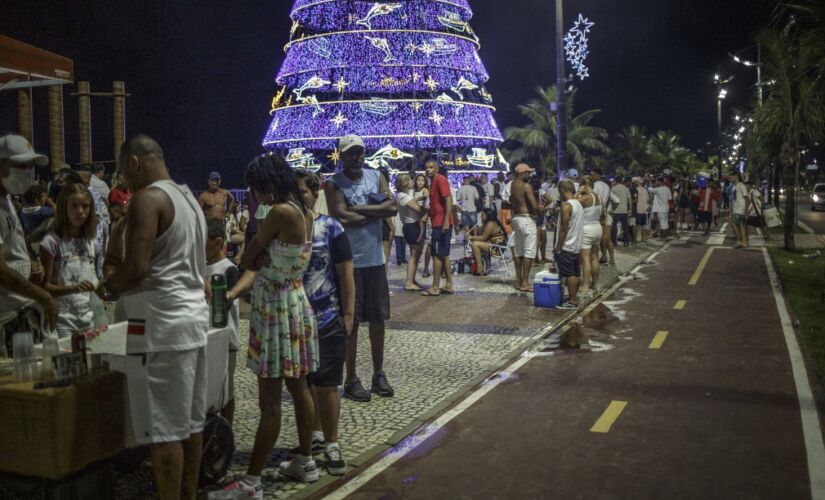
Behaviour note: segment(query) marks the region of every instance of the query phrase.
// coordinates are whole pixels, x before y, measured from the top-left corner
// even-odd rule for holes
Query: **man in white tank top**
[[[206,264],[206,221],[188,187],[176,185],[169,176],[161,147],[151,138],[139,134],[122,145],[117,167],[134,195],[129,204],[126,232],[124,261],[98,289],[98,294],[108,301],[120,296],[119,302],[129,319],[128,353],[145,353],[151,424],[151,432],[136,437],[141,444],[151,443],[151,454],[160,498],[195,498],[201,459],[202,433],[206,414],[206,349],[209,312],[204,293]]]
[[[583,208],[580,202],[574,198],[575,190],[574,184],[569,180],[565,180],[559,183],[559,191],[563,201],[554,250],[555,261],[560,277],[568,291],[568,296],[559,309],[578,309],[577,295],[580,283],[580,273],[579,254],[582,248],[583,232]]]

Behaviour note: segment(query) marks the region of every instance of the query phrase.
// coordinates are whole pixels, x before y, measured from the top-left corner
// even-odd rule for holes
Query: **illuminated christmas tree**
[[[331,171],[340,159],[336,147],[338,138],[347,134],[361,134],[367,146],[367,164],[375,168],[385,166],[393,169],[417,168],[420,158],[434,153],[448,166],[469,169],[495,169],[505,162],[496,148],[503,140],[493,116],[492,97],[484,86],[489,77],[478,55],[478,39],[469,24],[472,14],[468,0],[404,0],[395,2],[350,0],[295,0],[291,13],[292,23],[290,42],[285,47],[286,55],[276,79],[279,88],[272,102],[272,121],[263,141],[264,148],[285,155],[292,166]]]

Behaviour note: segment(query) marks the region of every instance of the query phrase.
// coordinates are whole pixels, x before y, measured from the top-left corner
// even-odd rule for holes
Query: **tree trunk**
[[[792,251],[796,250],[795,238],[796,220],[796,181],[795,176],[798,171],[798,156],[795,158],[788,158],[789,162],[786,165],[784,178],[785,190],[784,230],[785,250]]]

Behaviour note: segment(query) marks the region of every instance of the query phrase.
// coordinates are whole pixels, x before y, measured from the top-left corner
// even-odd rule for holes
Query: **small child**
[[[33,185],[26,190],[23,196],[23,207],[21,211],[21,222],[27,235],[31,234],[34,231],[45,221],[54,216],[54,211],[53,207],[49,205],[47,192],[39,185]]]
[[[238,267],[229,259],[225,255],[226,229],[222,220],[212,218],[207,220],[207,236],[206,247],[207,269],[207,279],[216,274],[224,274],[227,282],[227,290],[231,290],[239,280],[240,273]],[[232,423],[234,416],[235,403],[234,398],[234,374],[236,366],[236,359],[239,346],[239,302],[235,300],[230,309],[228,325],[230,331],[229,354],[226,401],[224,406],[220,411],[222,416]]]
[[[45,288],[57,301],[59,308],[59,315],[56,327],[59,338],[70,336],[74,333],[86,331],[94,326],[93,310],[90,305],[90,296],[97,287],[96,260],[101,250],[95,239],[97,220],[94,210],[94,199],[84,184],[69,184],[62,189],[58,200],[53,229],[45,236],[40,245],[40,257],[45,280]]]

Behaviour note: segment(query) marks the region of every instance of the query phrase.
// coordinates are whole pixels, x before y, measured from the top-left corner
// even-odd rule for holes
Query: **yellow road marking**
[[[649,346],[650,349],[660,349],[665,341],[668,335],[668,331],[658,331]]]
[[[731,247],[711,246],[706,252],[692,276],[689,281],[688,285],[696,285],[698,282],[704,270],[712,255],[714,250],[719,249],[727,250]]]
[[[602,415],[596,422],[590,430],[591,432],[598,433],[608,433],[615,422],[627,405],[627,401],[612,401]]]
[[[687,302],[686,300],[678,300],[674,306],[674,309],[677,310],[683,310]]]

